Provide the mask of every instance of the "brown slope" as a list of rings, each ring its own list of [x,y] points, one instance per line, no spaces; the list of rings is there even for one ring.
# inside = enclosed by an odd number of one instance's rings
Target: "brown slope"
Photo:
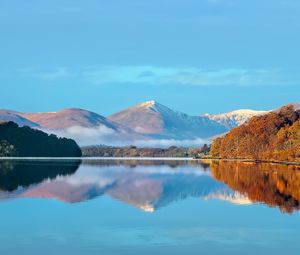
[[[158,134],[164,132],[164,122],[162,117],[158,111],[155,111],[154,107],[156,103],[153,101],[149,101],[129,108],[110,116],[109,119],[112,121],[119,123],[132,129],[139,133],[152,134]]]
[[[65,129],[70,127],[77,126],[91,128],[96,127],[100,125],[104,125],[115,130],[119,127],[117,125],[108,120],[104,117],[96,113],[81,109],[77,108],[68,108],[70,109],[65,109],[58,112],[40,113],[22,113],[22,116],[34,122],[38,123],[41,127],[49,129]]]
[[[236,158],[262,160],[296,161],[300,161],[300,110],[294,105],[288,105],[262,116],[254,117],[247,123],[230,131],[229,133],[222,137],[214,140],[211,147],[211,153],[213,157],[228,158]]]

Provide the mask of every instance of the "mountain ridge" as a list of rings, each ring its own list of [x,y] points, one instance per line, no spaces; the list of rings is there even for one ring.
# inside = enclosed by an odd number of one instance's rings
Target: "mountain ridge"
[[[45,131],[54,133],[60,136],[66,136],[80,142],[82,146],[87,145],[105,144],[112,145],[125,145],[134,144],[139,145],[144,144],[144,141],[176,141],[173,143],[184,140],[187,141],[203,140],[208,140],[226,133],[232,129],[242,125],[250,120],[253,116],[261,116],[271,111],[259,111],[248,109],[242,109],[219,114],[205,114],[197,116],[192,116],[172,109],[154,100],[150,100],[127,108],[121,111],[106,117],[94,112],[79,108],[68,108],[52,112],[39,112],[35,113],[14,111],[5,109],[0,110],[0,121],[12,121],[16,123],[20,126],[27,126]],[[294,108],[300,109],[300,103],[293,103]],[[170,144],[170,142],[164,142],[164,144]],[[94,140],[93,136],[97,137]]]
[[[252,117],[261,115],[266,114],[271,111],[254,110],[250,109],[238,109],[240,110],[236,110],[219,114],[206,114],[202,115],[205,116],[223,125],[229,130],[233,128],[237,127],[245,123],[252,118]]]

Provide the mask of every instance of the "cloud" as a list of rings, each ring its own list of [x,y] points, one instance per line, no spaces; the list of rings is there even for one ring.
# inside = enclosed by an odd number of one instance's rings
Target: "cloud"
[[[211,86],[261,86],[284,85],[292,85],[297,84],[300,79],[299,74],[295,72],[289,72],[273,69],[253,69],[235,68],[213,69],[207,69],[196,67],[172,67],[144,65],[121,65],[119,66],[92,66],[82,67],[72,70],[66,67],[59,67],[55,68],[51,71],[42,71],[31,68],[24,68],[18,71],[22,77],[31,78],[46,81],[73,79],[79,80],[82,82],[97,85],[150,85],[155,86],[168,85]]]
[[[201,166],[189,166],[189,167],[178,165],[176,167],[176,171],[174,171],[174,168],[169,166],[164,165],[148,166],[139,165],[137,169],[131,168],[126,167],[126,165],[111,166],[105,166],[105,168],[97,167],[98,168],[91,167],[83,163],[75,174],[70,176],[61,176],[57,177],[55,181],[59,182],[63,182],[72,186],[77,187],[89,185],[88,186],[105,189],[106,188],[109,189],[112,185],[120,182],[124,182],[124,180],[131,180],[131,181],[143,179],[145,178],[145,174],[148,175],[156,174],[164,176],[169,175],[179,175],[183,173],[186,175],[198,177],[205,176],[210,176],[210,173],[201,169]],[[223,193],[227,191],[228,193],[232,190],[224,190]],[[220,190],[219,194],[222,194]],[[147,178],[151,178],[150,176]]]
[[[53,133],[60,137],[64,137],[74,139],[80,146],[97,145],[121,146],[125,146],[134,145],[140,147],[150,147],[167,148],[171,146],[184,147],[199,147],[205,144],[210,142],[209,140],[201,139],[202,138],[181,140],[173,139],[150,139],[146,137],[142,137],[136,138],[136,136],[125,135],[105,126],[100,126],[96,128],[92,128],[76,126],[75,126],[62,130],[42,130],[50,134]]]
[[[23,68],[18,71],[20,72],[22,77],[31,78],[37,79],[45,81],[51,81],[59,79],[68,78],[70,78],[74,76],[74,74],[69,71],[68,68],[64,67],[58,67],[53,70],[49,71],[44,71],[36,70],[33,68]]]
[[[209,140],[201,139],[202,138],[199,138],[195,139],[178,140],[174,139],[161,139],[143,140],[139,140],[133,141],[133,145],[135,145],[139,147],[142,147],[167,148],[171,146],[184,147],[200,147],[204,145],[206,142],[206,144],[209,143]]]
[[[241,69],[237,68],[219,69],[213,69],[211,70],[193,67],[170,67],[148,66],[112,66],[96,68],[95,67],[87,69],[83,71],[83,76],[91,82],[98,85],[105,84],[136,84],[159,85],[172,85],[176,84],[183,85],[206,86],[230,86],[235,85],[239,86],[272,85],[279,85],[286,82],[279,71],[275,70],[253,69]]]
[[[105,126],[100,126],[96,128],[91,128],[76,126],[75,126],[62,130],[42,130],[48,133],[53,133],[59,136],[60,137],[64,137],[73,139],[81,146],[100,144],[110,144],[112,140],[113,141],[120,140],[119,136],[116,131],[112,129]]]

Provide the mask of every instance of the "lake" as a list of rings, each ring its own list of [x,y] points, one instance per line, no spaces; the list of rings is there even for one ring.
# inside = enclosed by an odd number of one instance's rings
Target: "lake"
[[[177,160],[122,160],[102,159],[66,160],[0,160],[0,253],[14,255],[23,254],[85,254],[210,254],[293,254],[298,252],[300,248],[299,238],[300,234],[300,168],[296,166],[215,161],[209,162]]]

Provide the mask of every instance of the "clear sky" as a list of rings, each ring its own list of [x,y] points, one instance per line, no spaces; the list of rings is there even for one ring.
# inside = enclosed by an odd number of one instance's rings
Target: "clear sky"
[[[0,0],[0,108],[7,108],[21,111],[54,111],[68,107],[77,107],[84,108],[106,115],[143,101],[154,99],[172,108],[195,115],[207,112],[214,113],[227,111],[240,108],[271,109],[287,103],[300,101],[299,93],[300,83],[300,1],[295,0],[51,0]]]

